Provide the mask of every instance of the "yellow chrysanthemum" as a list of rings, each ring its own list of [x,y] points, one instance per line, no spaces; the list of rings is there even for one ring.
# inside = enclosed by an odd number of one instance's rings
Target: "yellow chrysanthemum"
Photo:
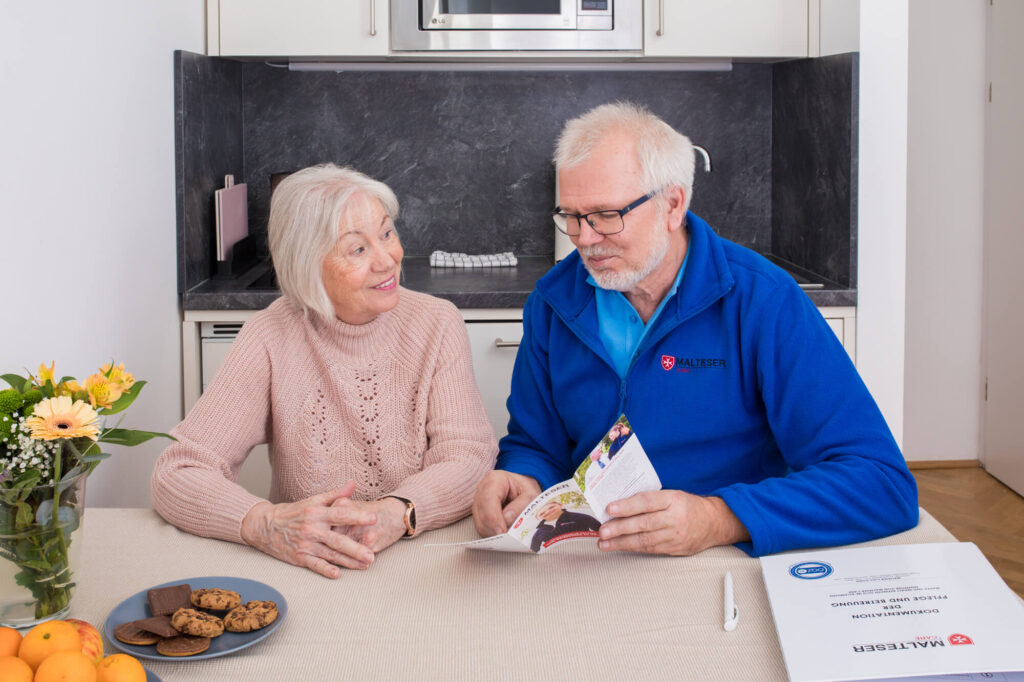
[[[99,407],[104,408],[109,407],[121,397],[122,391],[120,385],[111,381],[108,377],[101,373],[97,373],[90,376],[86,379],[84,388],[88,394],[90,403],[93,408]]]
[[[30,428],[32,438],[47,440],[87,437],[96,440],[100,432],[97,413],[83,401],[73,401],[65,395],[49,399],[45,399],[36,404],[33,415],[24,422]]]
[[[113,383],[118,384],[122,392],[124,392],[131,388],[135,381],[132,374],[124,371],[124,364],[122,363],[115,367],[112,362],[104,365],[100,368],[100,372],[106,376]]]
[[[36,380],[36,384],[41,387],[46,385],[47,380],[53,383],[57,383],[54,377],[55,365],[55,361],[52,361],[49,368],[46,367],[44,363],[41,363],[38,370],[38,377]]]

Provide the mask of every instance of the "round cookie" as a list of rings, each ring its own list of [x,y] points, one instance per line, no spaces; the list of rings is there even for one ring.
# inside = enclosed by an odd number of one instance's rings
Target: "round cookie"
[[[136,626],[131,621],[117,626],[114,630],[115,638],[126,644],[144,646],[158,643],[162,638],[150,632],[141,629]]]
[[[193,606],[203,609],[224,611],[233,609],[241,604],[241,598],[239,593],[230,590],[215,588],[204,588],[191,591],[190,601]]]
[[[178,657],[189,656],[201,653],[209,649],[211,641],[209,637],[197,637],[185,635],[164,639],[157,643],[157,652],[165,656]]]
[[[215,637],[221,635],[224,630],[224,623],[220,618],[194,609],[180,608],[171,617],[171,626],[182,634],[198,637]]]
[[[272,601],[249,601],[245,605],[237,607],[227,614],[224,619],[224,628],[231,632],[249,632],[260,629],[274,622],[278,615],[276,603]]]

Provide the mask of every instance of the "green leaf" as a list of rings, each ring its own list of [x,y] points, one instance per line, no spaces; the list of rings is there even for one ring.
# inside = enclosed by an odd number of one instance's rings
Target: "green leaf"
[[[28,526],[34,521],[34,516],[31,508],[29,504],[20,501],[16,506],[17,510],[16,515],[16,526],[19,528],[23,528]]]
[[[173,437],[166,433],[129,429],[114,428],[107,431],[102,434],[99,439],[100,442],[129,446],[137,445],[156,437],[168,438],[174,441]]]
[[[37,470],[33,469],[24,472],[17,477],[11,484],[11,489],[17,491],[14,501],[19,502],[23,501],[33,492],[33,488],[37,486],[41,478],[41,472]]]
[[[61,384],[65,383],[76,379],[72,376],[64,376],[60,378],[60,380],[56,383]]]
[[[2,505],[0,508],[0,533],[7,535],[13,533],[14,516],[8,506]],[[0,544],[0,550],[6,549],[5,545]]]
[[[122,396],[109,407],[98,410],[99,415],[105,415],[114,414],[122,411],[132,404],[146,383],[145,381],[136,381],[130,389],[121,395]]]
[[[83,456],[81,459],[82,462],[88,463],[97,462],[110,457],[109,453],[99,451]]]
[[[35,560],[26,560],[19,563],[21,566],[41,573],[50,571],[50,565],[43,561]]]
[[[28,486],[35,486],[41,477],[41,472],[36,469],[31,469],[25,471],[17,476],[11,484],[11,488],[20,488]]]
[[[29,379],[15,374],[1,374],[0,378],[2,378],[12,387],[23,393],[27,390],[24,385],[31,383]]]

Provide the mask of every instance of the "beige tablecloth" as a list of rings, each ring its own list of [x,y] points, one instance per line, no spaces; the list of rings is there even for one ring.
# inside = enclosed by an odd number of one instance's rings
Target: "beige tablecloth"
[[[127,597],[156,584],[202,576],[225,575],[259,580],[278,589],[288,601],[288,615],[278,630],[264,641],[234,654],[206,660],[144,661],[165,682],[187,681],[336,680],[786,680],[785,670],[757,560],[732,547],[716,548],[688,558],[600,553],[592,541],[567,542],[542,555],[493,553],[427,545],[475,539],[471,520],[397,544],[380,554],[369,571],[346,571],[335,581],[275,560],[249,547],[191,536],[167,524],[151,510],[90,508],[86,513],[83,553],[71,615],[102,626],[110,611]],[[898,544],[955,540],[923,509],[918,528],[869,544]],[[722,629],[722,577],[731,570],[741,615],[737,629],[729,634]]]

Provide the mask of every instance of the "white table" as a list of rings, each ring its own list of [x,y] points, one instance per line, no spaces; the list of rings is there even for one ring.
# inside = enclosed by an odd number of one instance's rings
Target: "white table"
[[[101,628],[110,611],[126,597],[156,584],[202,576],[227,575],[263,581],[280,591],[288,601],[288,615],[278,630],[262,642],[231,655],[205,660],[143,661],[162,681],[357,680],[741,680],[786,680],[786,675],[758,562],[732,546],[716,548],[688,558],[600,553],[592,541],[567,542],[540,556],[428,547],[432,543],[468,540],[477,537],[470,520],[399,543],[381,553],[368,571],[346,571],[335,581],[273,559],[249,547],[189,535],[166,523],[153,510],[88,508],[81,562],[70,616],[90,621]],[[918,528],[868,544],[899,544],[954,541],[954,537],[923,510]],[[722,629],[722,577],[727,570],[733,574],[741,621],[731,634]]]

